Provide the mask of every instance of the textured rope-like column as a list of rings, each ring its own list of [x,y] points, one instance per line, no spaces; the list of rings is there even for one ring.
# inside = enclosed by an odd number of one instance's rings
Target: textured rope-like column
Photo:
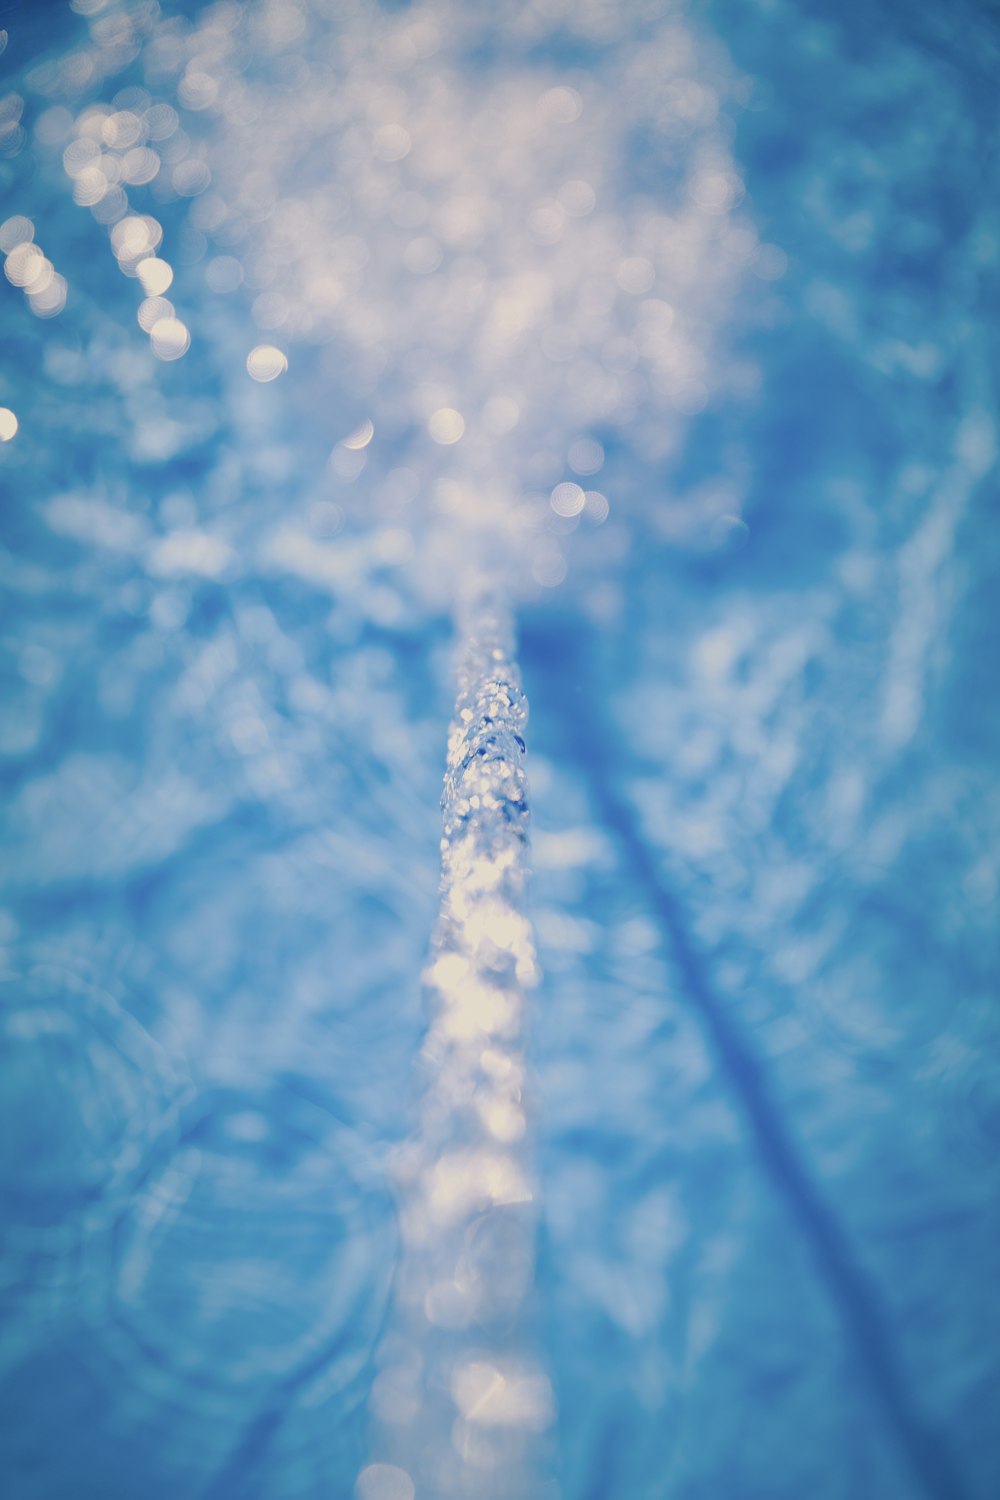
[[[424,1089],[415,1133],[400,1156],[399,1179],[402,1248],[393,1325],[383,1347],[372,1399],[377,1459],[358,1478],[360,1500],[406,1500],[416,1495],[516,1500],[544,1493],[537,1467],[537,1439],[554,1417],[549,1382],[526,1350],[525,1309],[533,1281],[535,1201],[525,1108],[524,1030],[526,995],[537,981],[537,962],[526,900],[529,813],[523,759],[527,706],[513,659],[511,623],[502,608],[481,601],[468,610],[458,670],[458,698],[449,736],[443,803],[441,908],[426,979],[429,1025],[421,1057]]]

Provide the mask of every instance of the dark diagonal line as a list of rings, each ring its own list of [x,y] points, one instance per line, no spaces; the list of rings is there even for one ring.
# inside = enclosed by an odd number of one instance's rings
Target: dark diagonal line
[[[878,1406],[895,1437],[921,1492],[932,1500],[967,1500],[970,1494],[945,1441],[920,1412],[908,1388],[876,1288],[857,1261],[844,1230],[806,1166],[772,1098],[763,1069],[713,985],[707,965],[693,943],[686,917],[642,834],[631,802],[616,789],[612,766],[617,762],[607,724],[585,722],[584,697],[566,684],[582,677],[567,669],[574,652],[563,639],[534,654],[540,666],[548,667],[545,685],[532,698],[551,712],[564,756],[573,763],[605,828],[615,839],[660,927],[668,955],[701,1022],[749,1127],[765,1172],[790,1208],[869,1380]]]

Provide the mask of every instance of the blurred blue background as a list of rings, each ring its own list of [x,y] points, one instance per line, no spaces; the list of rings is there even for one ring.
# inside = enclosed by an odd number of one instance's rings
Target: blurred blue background
[[[436,910],[440,785],[451,696],[451,605],[474,568],[500,575],[518,606],[534,818],[533,912],[544,973],[530,1036],[540,1211],[534,1325],[560,1413],[537,1494],[579,1500],[977,1497],[1000,1494],[997,897],[1000,874],[997,462],[1000,22],[991,4],[627,3],[424,4],[27,0],[1,8],[0,186],[2,712],[0,1465],[15,1500],[185,1495],[247,1500],[348,1495],[368,1452],[368,1407],[397,1254],[390,1153],[412,1128],[423,965]]]

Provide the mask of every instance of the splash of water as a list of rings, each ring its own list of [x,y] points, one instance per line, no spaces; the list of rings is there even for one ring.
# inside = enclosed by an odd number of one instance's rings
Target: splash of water
[[[372,1404],[379,1425],[378,1462],[363,1470],[357,1490],[364,1500],[416,1491],[447,1496],[520,1496],[535,1493],[534,1450],[554,1416],[550,1383],[529,1352],[524,1325],[533,1277],[534,1201],[526,1107],[525,1018],[527,998],[538,977],[533,936],[525,905],[528,870],[528,802],[523,760],[527,706],[514,661],[511,619],[497,602],[481,601],[465,613],[456,707],[448,742],[444,792],[440,915],[426,980],[430,1020],[421,1058],[424,1088],[417,1126],[399,1161],[403,1254],[398,1278],[396,1324],[385,1346]]]
[[[746,91],[719,49],[680,12],[614,15],[596,3],[559,18],[529,4],[508,6],[501,22],[445,0],[413,10],[323,0],[238,6],[223,0],[188,20],[137,2],[120,7],[112,26],[103,6],[80,6],[88,40],[32,69],[23,87],[40,114],[35,137],[48,193],[70,189],[104,287],[85,296],[80,265],[21,214],[4,225],[8,271],[39,318],[86,315],[93,338],[120,341],[112,265],[135,284],[137,322],[114,373],[134,412],[130,442],[140,462],[167,462],[229,421],[237,430],[248,483],[281,461],[276,450],[288,439],[309,522],[268,506],[262,535],[247,534],[248,514],[209,517],[214,553],[199,552],[197,566],[214,577],[235,556],[318,587],[342,584],[346,536],[330,545],[337,528],[385,541],[374,565],[388,563],[421,609],[449,610],[454,576],[471,557],[505,570],[513,596],[557,588],[572,565],[603,574],[630,544],[617,522],[684,545],[717,546],[720,520],[739,516],[739,487],[717,485],[693,506],[664,494],[664,473],[676,459],[689,417],[748,376],[720,347],[747,273],[773,274],[748,214],[731,147],[732,112]],[[193,413],[136,380],[146,334],[158,369],[183,359],[189,380],[209,379],[220,400]]]

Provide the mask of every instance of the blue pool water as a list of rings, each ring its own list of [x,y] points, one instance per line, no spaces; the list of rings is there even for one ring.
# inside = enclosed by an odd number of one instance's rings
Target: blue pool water
[[[406,1500],[465,1495],[561,1500],[989,1500],[1000,1491],[998,934],[998,356],[1000,345],[999,23],[992,5],[514,0],[496,7],[341,0],[10,0],[0,4],[0,577],[3,587],[0,1185],[0,1467],[14,1499]],[[476,840],[439,894],[441,797],[462,641],[475,748],[489,747]],[[531,855],[510,831],[523,758],[532,812]],[[495,632],[487,599],[507,601],[519,644]]]

